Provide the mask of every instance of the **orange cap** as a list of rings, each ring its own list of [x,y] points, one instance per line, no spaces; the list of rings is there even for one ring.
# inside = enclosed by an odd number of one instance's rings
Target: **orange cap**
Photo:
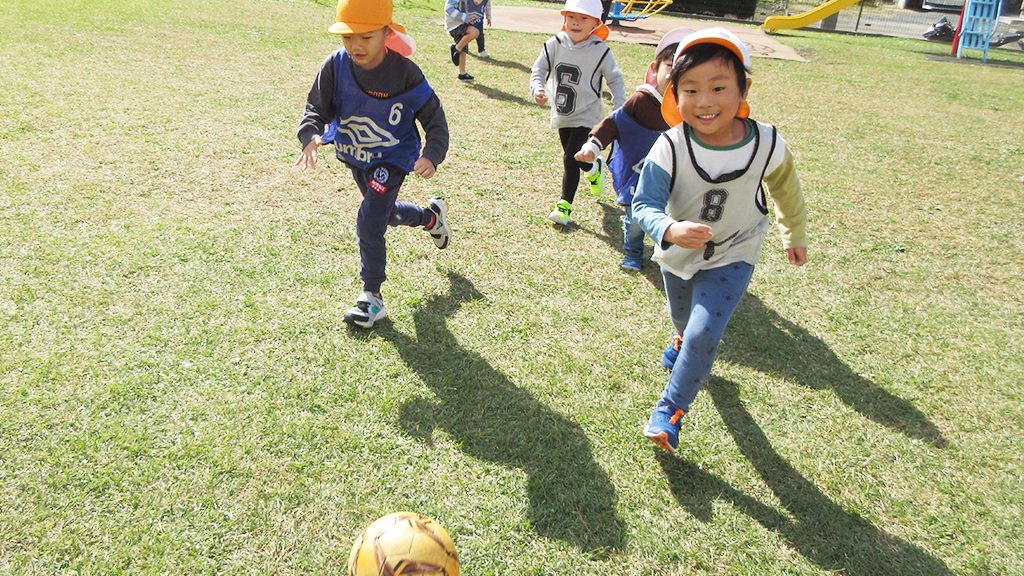
[[[386,47],[406,57],[410,56],[415,53],[416,47],[415,41],[407,35],[404,26],[393,21],[393,0],[339,0],[336,15],[336,22],[327,29],[330,33],[339,35],[368,33],[386,27],[390,28],[394,35],[386,42]]]

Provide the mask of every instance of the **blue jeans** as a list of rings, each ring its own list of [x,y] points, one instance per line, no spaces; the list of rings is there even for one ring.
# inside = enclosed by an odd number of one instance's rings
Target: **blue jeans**
[[[623,248],[626,259],[634,259],[642,262],[644,253],[644,231],[632,217],[632,205],[624,205],[625,215],[623,219],[624,233],[624,241]]]
[[[407,173],[389,165],[376,165],[364,170],[352,169],[353,177],[363,197],[356,219],[356,235],[358,239],[361,266],[360,273],[364,291],[379,293],[382,284],[386,279],[386,245],[385,236],[388,226],[428,226],[432,221],[433,213],[419,206],[396,200]]]
[[[746,290],[752,275],[754,267],[748,263],[738,262],[716,268],[697,272],[691,279],[685,280],[663,269],[664,282],[670,316],[675,329],[682,337],[680,351],[658,406],[668,404],[687,413],[691,404],[709,376],[726,326]]]

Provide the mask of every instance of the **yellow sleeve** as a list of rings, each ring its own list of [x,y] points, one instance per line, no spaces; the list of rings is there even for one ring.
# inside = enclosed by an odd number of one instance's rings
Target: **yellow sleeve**
[[[799,247],[807,248],[806,227],[806,208],[793,157],[787,147],[783,162],[777,169],[770,174],[765,176],[764,182],[774,203],[784,249]]]

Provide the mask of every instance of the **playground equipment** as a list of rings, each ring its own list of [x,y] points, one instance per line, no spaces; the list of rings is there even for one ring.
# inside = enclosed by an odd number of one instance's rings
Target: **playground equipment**
[[[762,25],[762,29],[770,33],[780,29],[795,29],[809,26],[859,2],[861,0],[831,0],[802,14],[790,16],[769,16]]]
[[[608,15],[611,25],[617,25],[621,21],[633,21],[645,18],[661,12],[663,9],[672,4],[672,0],[627,0],[623,2],[615,0]]]
[[[963,10],[956,53],[957,58],[962,58],[963,49],[981,50],[983,54],[983,62],[987,61],[988,51],[998,23],[1002,7],[1002,0],[967,0]]]

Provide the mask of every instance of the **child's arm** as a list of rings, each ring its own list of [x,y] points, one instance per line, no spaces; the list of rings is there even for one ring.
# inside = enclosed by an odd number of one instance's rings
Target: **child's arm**
[[[625,90],[625,83],[623,75],[618,65],[613,58],[606,59],[606,61],[603,65],[605,69],[602,73],[607,84],[612,97],[613,110],[622,107],[626,101]]]
[[[536,103],[541,106],[545,105],[548,100],[545,90],[545,83],[550,70],[549,55],[546,42],[531,70],[530,83],[530,92]]]
[[[690,249],[699,248],[712,238],[712,228],[706,224],[689,221],[676,221],[665,212],[671,193],[671,175],[650,159],[653,156],[664,156],[670,153],[667,143],[659,138],[643,166],[632,204],[633,218],[653,241],[665,249],[674,244]]]
[[[614,140],[618,138],[618,130],[614,120],[611,116],[607,116],[591,131],[588,140],[574,156],[577,161],[584,162],[593,162],[603,149]]]
[[[414,164],[414,173],[424,178],[430,178],[436,173],[436,168],[445,159],[449,146],[449,132],[445,113],[436,94],[433,94],[427,102],[416,114],[416,119],[423,128],[425,141],[421,155]]]
[[[794,160],[788,148],[786,148],[782,163],[763,179],[774,202],[778,225],[782,234],[783,245],[790,263],[796,266],[801,266],[807,262],[806,215],[806,208],[795,166]]]
[[[444,8],[446,14],[452,18],[467,23],[471,23],[469,14],[458,10],[458,0],[446,0]]]
[[[294,165],[315,169],[317,158],[317,149],[322,143],[321,137],[325,127],[333,118],[336,112],[333,101],[334,81],[334,55],[332,54],[323,62],[315,80],[308,94],[304,114],[297,132],[297,136],[303,148]]]

